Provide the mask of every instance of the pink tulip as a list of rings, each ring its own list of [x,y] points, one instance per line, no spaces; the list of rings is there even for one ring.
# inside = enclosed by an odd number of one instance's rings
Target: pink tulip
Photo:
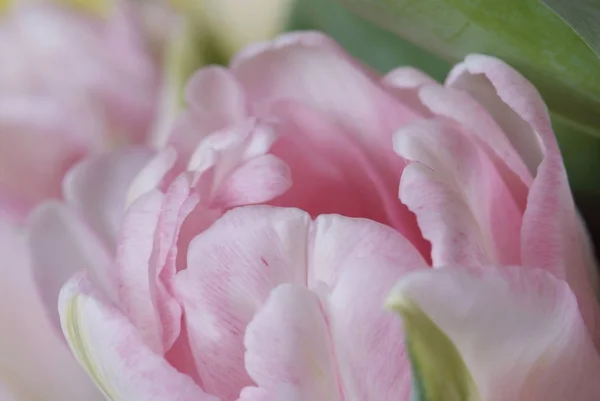
[[[30,266],[38,286],[36,309],[56,329],[61,326],[71,351],[109,400],[197,401],[336,400],[409,400],[413,387],[401,321],[383,308],[384,301],[407,317],[416,308],[428,317],[456,349],[468,373],[470,394],[468,400],[598,400],[600,363],[593,341],[599,340],[594,268],[587,239],[574,207],[562,162],[543,101],[530,83],[501,61],[485,56],[470,56],[455,68],[444,86],[410,68],[399,68],[382,79],[346,55],[335,43],[317,33],[298,33],[250,47],[238,55],[227,70],[215,67],[199,70],[186,87],[188,107],[174,127],[167,147],[153,155],[142,149],[131,148],[87,160],[70,171],[63,184],[64,202],[45,203],[28,220],[29,259],[10,246],[10,261]],[[33,345],[57,333],[49,329],[29,333]],[[71,400],[62,385],[44,399]],[[52,375],[68,374],[67,368],[53,370]],[[12,292],[0,291],[11,302],[15,302]],[[37,368],[41,361],[22,360]],[[424,377],[426,384],[440,378]]]
[[[0,77],[0,203],[18,219],[26,214],[29,209],[43,200],[60,195],[60,183],[66,171],[83,156],[111,148],[119,144],[141,142],[145,137],[152,119],[157,87],[155,68],[135,25],[124,4],[115,1],[115,7],[105,16],[89,15],[55,5],[43,4],[16,4],[0,23],[0,56],[3,61]]]

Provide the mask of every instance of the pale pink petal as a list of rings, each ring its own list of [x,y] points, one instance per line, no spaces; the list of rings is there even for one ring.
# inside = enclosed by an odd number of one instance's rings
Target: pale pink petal
[[[419,88],[426,86],[442,86],[426,74],[412,67],[400,67],[393,70],[383,77],[381,81],[384,87],[401,102],[411,107],[416,112],[422,116],[427,117],[433,116],[431,112],[421,101],[419,97]]]
[[[213,205],[219,205],[225,209],[232,207],[254,204],[266,202],[282,194],[292,185],[288,166],[278,158],[272,155],[268,154],[253,159],[239,167],[230,174],[219,188],[212,201]]]
[[[104,399],[70,354],[58,330],[49,319],[35,283],[24,233],[0,220],[0,252],[3,256],[3,261],[0,265],[3,278],[0,282],[0,319],[2,326],[0,333],[0,375],[3,387],[15,397],[14,401],[36,400],[61,401],[100,401]]]
[[[177,159],[177,153],[172,147],[167,147],[156,154],[139,172],[131,182],[129,188],[125,205],[128,207],[143,195],[152,190],[161,188],[174,167],[175,167]]]
[[[233,209],[193,240],[189,248],[188,269],[177,274],[176,285],[180,299],[183,304],[192,347],[202,382],[207,390],[225,399],[234,399],[242,388],[252,384],[243,365],[243,337],[247,325],[262,306],[273,289],[282,284],[288,283],[306,286],[326,296],[330,287],[333,292],[351,264],[361,271],[358,281],[351,281],[349,286],[361,281],[364,285],[365,274],[375,281],[374,285],[360,291],[368,299],[362,307],[357,307],[358,313],[368,310],[377,323],[384,294],[390,289],[377,286],[392,284],[407,269],[425,267],[426,263],[411,243],[390,227],[364,219],[352,219],[338,215],[320,216],[312,225],[307,214],[297,209],[291,209],[258,206]],[[342,303],[350,301],[344,297],[344,291],[342,287],[336,298],[336,312],[343,313]],[[356,330],[357,338],[363,339],[376,334],[366,329]],[[381,270],[371,255],[376,254],[387,263]],[[344,330],[348,321],[340,316],[339,330]],[[268,389],[270,396],[278,394],[279,389]],[[354,361],[361,355],[356,354],[348,359]],[[346,291],[355,291],[346,286]]]
[[[176,271],[178,233],[185,218],[193,209],[199,199],[190,194],[189,182],[183,175],[173,183],[165,195],[155,190],[144,195],[130,207],[123,221],[117,259],[119,286],[119,304],[125,313],[137,328],[149,347],[157,352],[163,352],[169,349],[179,334],[180,327],[181,309],[171,294],[171,282]]]
[[[530,189],[527,206],[523,219],[522,236],[522,261],[524,265],[546,269],[558,277],[566,279],[578,298],[584,319],[596,339],[600,331],[599,312],[592,284],[597,282],[597,272],[595,264],[590,256],[589,244],[582,224],[576,213],[560,151],[553,133],[547,110],[538,92],[525,78],[503,62],[487,56],[472,55],[468,57],[463,64],[458,65],[448,81],[453,85],[467,91],[485,106],[501,127],[532,173],[538,172]]]
[[[63,331],[74,354],[109,400],[186,401],[217,401],[217,399],[205,393],[191,378],[180,373],[166,362],[162,355],[157,355],[148,347],[138,331],[118,309],[103,301],[91,282],[82,275],[69,281],[61,291],[59,306]]]
[[[187,158],[202,138],[215,131],[223,129],[228,126],[237,124],[247,118],[247,106],[244,92],[234,76],[227,70],[220,67],[207,67],[196,72],[190,79],[186,87],[186,98],[189,109],[180,117],[175,126],[169,142],[180,154]]]
[[[287,401],[300,401],[302,400],[293,389],[288,390],[284,397],[281,396],[281,394],[272,394],[265,390],[261,388],[253,387],[245,387],[241,392],[238,401],[277,401],[283,399]],[[10,399],[6,401],[14,401]]]
[[[532,135],[532,130],[530,118],[544,118],[538,113],[547,114],[546,109],[542,100],[534,87],[505,63],[491,57],[479,55],[469,55],[464,62],[456,65],[447,78],[446,85],[466,92],[481,105],[485,108],[505,134],[508,140],[529,170],[531,175],[535,176],[536,170],[543,157],[543,149],[537,135]],[[519,80],[512,82],[505,81],[501,83],[507,85],[502,88],[495,88],[500,82],[494,85],[486,74],[488,67],[491,67],[489,72],[496,75],[504,70],[511,72]],[[492,142],[503,151],[507,148],[497,136]],[[510,96],[515,103],[511,105],[505,96]],[[500,91],[504,92],[504,95],[500,95]]]
[[[306,254],[310,217],[300,210],[263,207],[242,207],[229,212],[193,240],[189,247],[187,269],[176,274],[176,287],[178,296],[183,305],[191,344],[197,367],[205,390],[225,400],[235,400],[242,388],[252,384],[243,365],[244,350],[243,337],[246,327],[256,311],[266,300],[271,290],[280,284],[288,282],[306,284]]]
[[[248,326],[245,339],[246,349],[246,368],[256,383],[270,394],[274,394],[283,387],[292,386],[301,399],[391,400],[408,398],[411,388],[410,368],[405,354],[401,324],[394,315],[383,310],[382,305],[387,294],[398,279],[411,270],[427,266],[410,244],[387,227],[364,220],[343,218],[338,216],[323,216],[338,220],[317,220],[316,225],[325,226],[315,230],[315,241],[324,243],[320,251],[345,253],[345,238],[340,238],[338,248],[334,251],[326,248],[325,243],[333,246],[333,238],[344,228],[355,236],[355,246],[364,252],[355,252],[345,260],[339,256],[339,278],[330,286],[323,282],[313,284],[314,290],[320,297],[296,284],[284,284],[273,291],[270,298]],[[383,249],[380,255],[368,251],[369,245],[381,238],[369,236],[379,228],[390,231],[390,237],[397,239],[397,249]],[[312,263],[318,266],[327,260],[317,260]]]
[[[181,307],[173,295],[173,282],[177,269],[176,263],[181,239],[179,235],[184,221],[194,209],[198,203],[198,197],[190,192],[189,182],[186,177],[179,177],[169,188],[165,195],[163,207],[158,222],[154,243],[154,249],[150,261],[150,271],[156,271],[156,303],[162,324],[163,334],[163,341],[165,345],[165,350],[169,348],[180,334]]]
[[[361,137],[372,142],[374,146],[389,145],[391,133],[403,123],[415,118],[416,114],[408,107],[397,101],[383,89],[378,80],[363,67],[353,60],[335,43],[324,35],[314,32],[287,33],[272,41],[251,46],[232,62],[231,69],[244,88],[255,113],[259,116],[268,116],[273,104],[281,100],[295,100],[328,114],[338,123],[355,131]]]
[[[411,384],[408,362],[404,355],[401,326],[394,316],[381,308],[386,295],[398,279],[413,269],[427,268],[427,264],[410,243],[391,228],[365,219],[354,219],[333,215],[318,216],[313,226],[309,250],[309,288],[320,295],[319,322],[302,327],[295,319],[315,301],[304,301],[286,306],[287,295],[299,293],[292,287],[279,298],[275,293],[248,328],[246,340],[247,351],[246,358],[248,372],[259,385],[273,394],[280,385],[303,383],[300,392],[312,391],[319,376],[315,369],[305,372],[305,376],[296,380],[287,373],[301,374],[296,369],[312,362],[309,355],[335,355],[333,374],[337,383],[335,389],[343,392],[343,399],[366,399],[393,400],[410,392]],[[311,338],[318,335],[317,325],[325,325],[327,334],[319,338]],[[287,338],[292,342],[308,342],[303,346],[286,342]],[[275,344],[271,337],[284,339]],[[265,327],[257,330],[256,325]]]
[[[187,169],[193,173],[194,183],[199,185],[202,189],[200,190],[204,201],[210,201],[219,187],[233,171],[244,163],[267,153],[277,136],[271,127],[260,123],[255,119],[251,118],[222,130],[213,133],[202,140],[194,151],[189,161]]]
[[[404,258],[399,249],[394,252],[390,249],[379,254],[375,251],[371,254],[349,260],[344,264],[338,283],[332,290],[327,303],[331,340],[334,346],[338,367],[346,393],[346,400],[375,400],[388,401],[409,399],[412,386],[410,368],[404,347],[402,327],[396,316],[383,309],[382,305],[395,282],[411,271],[428,267],[420,257],[414,258],[415,252],[404,239],[398,238],[398,248],[409,250]]]
[[[528,187],[531,185],[533,178],[532,174],[511,143],[507,135],[485,108],[466,92],[451,87],[446,88],[438,86],[425,86],[420,90],[419,95],[424,105],[430,109],[434,114],[452,119],[460,124],[462,128],[488,155],[508,185],[516,200],[525,208]]]
[[[400,281],[387,302],[391,305],[410,307],[414,304],[437,325],[455,345],[473,378],[481,399],[493,401],[536,400],[558,401],[571,400],[593,401],[600,397],[600,360],[580,315],[576,299],[566,283],[541,270],[524,268],[520,266],[471,270],[460,268],[447,268],[417,272]]]
[[[375,255],[398,262],[398,272],[404,271],[404,266],[414,268],[427,266],[426,261],[409,241],[395,230],[385,225],[364,218],[356,219],[338,215],[320,215],[314,222],[311,230],[308,255],[309,259],[307,282],[309,288],[317,287],[321,282],[334,289],[337,282],[347,265],[366,258],[371,258]],[[371,271],[370,264],[364,271]]]
[[[83,271],[89,271],[90,275],[112,300],[116,300],[115,277],[112,270],[113,261],[111,253],[99,240],[84,222],[64,204],[56,202],[46,202],[33,212],[28,221],[27,227],[28,243],[30,247],[32,269],[43,302],[51,319],[58,329],[60,323],[56,306],[60,289],[68,279],[78,272]]]
[[[402,128],[395,137],[394,149],[404,158],[413,162],[404,170],[400,186],[400,199],[416,214],[423,234],[432,244],[432,259],[434,265],[458,264],[475,265],[490,263],[518,263],[520,259],[520,246],[521,210],[512,197],[505,183],[486,153],[472,140],[444,121],[424,120]]]
[[[119,287],[118,304],[125,314],[139,331],[141,337],[149,348],[158,353],[164,351],[164,344],[162,334],[162,325],[153,294],[155,290],[155,278],[157,274],[155,266],[151,265],[151,257],[153,253],[153,246],[164,198],[163,194],[155,190],[145,194],[130,207],[123,220],[117,253],[117,263]]]
[[[219,67],[208,67],[197,71],[189,80],[185,92],[186,98],[189,108],[195,112],[205,113],[220,121],[222,125],[234,123],[246,117],[246,100],[242,89],[234,76],[226,69]]]
[[[118,233],[126,207],[126,197],[132,181],[145,164],[150,160],[152,153],[142,146],[119,149],[99,156],[88,158],[71,169],[63,181],[63,194],[66,202],[83,217],[111,253],[115,250]]]
[[[247,350],[245,357],[246,369],[255,382],[269,393],[274,393],[281,384],[293,387],[299,399],[306,400],[317,400],[340,401],[345,399],[342,386],[337,370],[337,365],[329,339],[329,330],[324,312],[318,297],[303,286],[295,284],[285,284],[274,289],[264,306],[256,315],[248,326],[244,342]]]

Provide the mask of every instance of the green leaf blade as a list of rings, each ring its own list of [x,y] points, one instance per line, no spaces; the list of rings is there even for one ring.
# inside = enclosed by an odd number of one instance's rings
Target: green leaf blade
[[[550,9],[539,0],[341,0],[350,8],[381,26],[443,58],[452,63],[462,60],[468,53],[482,53],[499,57],[518,69],[538,87],[553,112],[587,127],[589,131],[600,137],[600,78],[600,60],[582,39]]]
[[[600,58],[600,3],[596,0],[540,0],[552,10],[578,34],[587,44],[596,55]]]

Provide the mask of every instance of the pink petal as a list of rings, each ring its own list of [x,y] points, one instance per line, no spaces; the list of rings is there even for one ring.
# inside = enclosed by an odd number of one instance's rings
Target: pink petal
[[[395,316],[383,310],[381,306],[394,283],[410,270],[427,267],[425,262],[409,243],[388,227],[365,220],[344,218],[340,216],[320,216],[315,223],[311,265],[316,274],[309,281],[309,288],[320,295],[320,299],[314,294],[296,284],[281,285],[271,293],[271,297],[248,326],[245,339],[246,349],[246,368],[256,383],[269,394],[273,394],[290,385],[301,399],[365,399],[392,400],[408,397],[411,387],[410,368],[404,352],[402,329]],[[326,271],[330,269],[338,273],[334,281]],[[376,243],[382,245],[377,254],[374,248]]]
[[[292,185],[288,166],[281,159],[269,154],[258,157],[244,164],[231,173],[219,188],[213,200],[213,204],[221,205],[223,209],[238,206],[257,204],[268,201],[282,194]]]
[[[156,266],[151,265],[151,258],[153,251],[153,246],[162,207],[164,195],[157,191],[152,191],[143,196],[130,207],[123,220],[117,253],[117,260],[119,287],[119,305],[125,314],[139,331],[147,346],[157,353],[164,351],[164,346],[162,334],[162,325],[153,294],[155,289]]]
[[[237,208],[227,213],[209,228],[194,239],[189,248],[188,269],[177,274],[176,288],[184,308],[192,348],[201,379],[206,389],[224,399],[235,399],[243,387],[253,384],[243,365],[244,351],[242,340],[248,324],[266,301],[273,289],[282,284],[289,283],[305,286],[316,291],[335,291],[346,271],[355,265],[361,272],[353,283],[374,281],[374,285],[356,290],[367,297],[373,294],[373,302],[361,300],[363,307],[357,307],[357,314],[367,311],[377,323],[384,294],[390,289],[377,286],[391,284],[408,268],[426,267],[426,263],[411,243],[390,227],[364,219],[350,219],[339,215],[321,216],[312,224],[307,214],[297,209],[274,208],[261,206]],[[370,256],[376,253],[389,262],[381,274],[379,267]],[[346,310],[340,304],[350,302],[340,290],[336,312]],[[356,328],[357,338],[369,338],[376,333]],[[277,395],[283,389],[267,389],[271,396]],[[340,318],[340,330],[345,330],[346,320]],[[386,274],[387,279],[379,279]]]
[[[558,277],[566,279],[579,300],[584,320],[596,339],[600,331],[599,312],[591,282],[597,282],[597,272],[591,254],[586,233],[576,213],[561,155],[552,130],[546,107],[535,88],[517,72],[499,60],[490,57],[474,55],[469,57],[455,69],[449,80],[453,85],[466,89],[484,105],[503,129],[530,170],[537,173],[530,189],[527,206],[523,219],[522,236],[522,258],[523,264],[548,270]]]
[[[540,270],[520,267],[503,267],[474,270],[447,268],[417,272],[400,281],[388,302],[394,304],[413,303],[423,312],[444,332],[457,348],[475,381],[481,399],[493,401],[532,400],[596,400],[600,395],[600,384],[596,378],[600,375],[600,360],[581,318],[576,299],[566,283]]]
[[[543,114],[547,114],[545,106],[534,87],[515,71],[507,65],[500,61],[491,57],[479,55],[469,55],[464,62],[456,65],[447,78],[446,85],[466,92],[486,109],[488,113],[492,116],[533,176],[543,156],[543,151],[539,139],[532,133],[529,118],[544,119]],[[488,68],[496,76],[503,71],[511,71],[511,75],[518,79],[513,82],[505,81],[502,88],[496,87],[486,72]],[[494,144],[500,145],[500,138],[494,138]],[[504,150],[506,146],[502,144],[500,148]],[[499,92],[505,92],[502,97]],[[511,99],[504,97],[509,95]],[[515,103],[511,105],[511,100]]]
[[[288,400],[296,400],[297,394],[297,390],[288,387],[277,391],[277,394],[273,394],[261,388],[253,387],[247,387],[242,390],[239,397],[238,401],[274,401],[283,399]]]
[[[277,136],[270,126],[262,124],[251,118],[205,137],[199,144],[190,158],[187,169],[193,173],[194,185],[197,185],[204,202],[209,205],[219,188],[238,167],[251,160],[267,153]]]
[[[192,111],[205,113],[220,121],[222,125],[234,123],[246,117],[246,100],[242,89],[234,76],[226,69],[219,67],[208,67],[197,71],[189,80],[185,91],[187,103]]]
[[[245,89],[249,100],[258,116],[268,115],[272,105],[281,100],[295,100],[321,111],[345,127],[356,130],[359,135],[372,142],[389,145],[390,135],[397,127],[416,116],[411,109],[398,102],[381,87],[379,81],[357,62],[353,60],[338,46],[324,35],[315,32],[288,33],[272,41],[252,46],[236,58],[231,65],[231,70]]]
[[[402,128],[396,135],[394,148],[401,156],[413,162],[404,171],[400,186],[400,198],[417,216],[423,234],[432,244],[432,257],[434,265],[456,264],[475,265],[498,262],[505,263],[518,263],[520,259],[520,244],[521,210],[512,197],[505,183],[486,153],[467,136],[442,121],[426,120]]]
[[[68,282],[61,292],[59,306],[63,331],[73,352],[108,399],[115,400],[182,401],[217,401],[217,399],[207,394],[190,378],[178,372],[165,361],[161,355],[157,355],[147,346],[137,330],[119,310],[104,302],[89,280],[84,277],[77,277]]]
[[[177,247],[178,234],[183,221],[197,203],[197,199],[190,195],[189,183],[185,177],[179,177],[164,195],[157,191],[152,191],[143,196],[130,207],[123,222],[117,258],[119,277],[119,304],[146,342],[148,346],[157,352],[168,350],[179,334],[180,327],[181,309],[171,294],[170,283],[176,271]]]
[[[332,290],[327,303],[331,340],[334,345],[337,364],[346,394],[346,399],[373,400],[388,400],[409,399],[412,386],[410,368],[403,341],[402,326],[396,317],[382,308],[385,299],[395,282],[411,271],[428,267],[421,258],[410,258],[410,251],[405,259],[398,253],[365,256],[349,261],[345,264],[338,283]],[[399,247],[404,242],[398,241]]]
[[[242,388],[252,383],[244,368],[243,360],[244,354],[243,337],[246,326],[256,311],[266,300],[271,290],[281,283],[292,282],[301,284],[306,282],[306,253],[308,228],[310,224],[309,216],[297,209],[283,209],[264,207],[234,208],[193,240],[189,247],[187,269],[178,273],[175,282],[178,296],[183,305],[191,344],[197,368],[205,389],[225,400],[235,400]]]
[[[460,124],[465,133],[483,149],[494,164],[508,186],[515,199],[524,210],[528,189],[533,179],[532,174],[513,146],[507,135],[488,112],[483,105],[477,102],[477,100],[464,91],[453,88],[444,88],[438,85],[434,86],[429,85],[422,88],[419,93],[422,102],[436,115],[450,118]]]
[[[295,284],[284,284],[273,290],[266,303],[248,326],[244,342],[247,349],[245,358],[247,370],[255,382],[269,393],[273,393],[283,384],[294,388],[295,399],[341,401],[344,397],[337,371],[337,364],[330,345],[328,327],[324,313],[318,297],[302,286]]]
[[[419,70],[411,67],[400,67],[389,72],[386,76],[382,78],[382,85],[401,102],[409,106],[417,113],[425,117],[433,116],[431,112],[421,101],[419,97],[419,88],[426,86],[441,86],[435,80]]]
[[[315,288],[324,283],[329,287],[336,288],[340,275],[358,260],[373,258],[373,254],[385,259],[397,262],[397,272],[404,272],[404,266],[411,268],[423,267],[427,266],[426,261],[409,241],[395,230],[385,225],[366,219],[356,219],[338,215],[320,215],[314,222],[311,230],[308,254],[309,258],[307,285],[311,288]],[[367,264],[365,271],[377,270],[380,266]]]
[[[127,208],[143,195],[155,189],[161,189],[170,176],[178,173],[174,169],[178,156],[176,151],[170,147],[166,147],[156,154],[139,172],[131,182],[127,195],[126,206]]]
[[[429,253],[428,246],[421,236],[414,215],[398,201],[397,188],[404,164],[403,160],[396,155],[388,143],[385,150],[375,149],[367,139],[358,137],[352,130],[346,130],[323,113],[297,103],[280,103],[276,108],[278,117],[282,120],[277,129],[282,135],[272,148],[272,152],[290,166],[293,185],[288,191],[272,203],[279,206],[299,207],[314,216],[321,214],[336,213],[351,217],[364,217],[392,226],[413,242],[425,255]]]
[[[46,202],[33,212],[28,221],[28,237],[31,255],[31,265],[41,298],[46,308],[49,316],[58,329],[60,324],[56,306],[60,289],[68,279],[78,272],[83,271],[88,271],[95,281],[107,294],[112,299],[116,299],[115,277],[112,273],[113,259],[111,253],[100,241],[83,221],[70,209],[66,205],[56,202]]]
[[[151,153],[148,149],[141,147],[129,147],[87,159],[77,165],[67,174],[63,183],[63,191],[64,197],[69,206],[79,213],[103,242],[107,249],[112,252],[115,247],[119,229],[126,207],[126,198],[130,185],[134,178],[142,168],[150,159]]]
[[[3,256],[2,277],[0,288],[0,319],[2,326],[0,333],[0,373],[2,377],[0,387],[6,386],[6,390],[14,396],[15,401],[36,399],[52,401],[76,401],[80,400],[99,401],[104,399],[70,354],[59,333],[48,317],[46,309],[36,287],[24,234],[0,220],[0,252]],[[4,395],[0,393],[0,399],[5,400]]]
[[[244,92],[237,80],[229,71],[219,67],[207,67],[196,72],[190,79],[186,87],[186,98],[188,105],[188,109],[180,118],[168,142],[177,150],[180,155],[189,157],[190,151],[196,147],[200,140],[210,133],[240,122],[247,118],[247,106]]]

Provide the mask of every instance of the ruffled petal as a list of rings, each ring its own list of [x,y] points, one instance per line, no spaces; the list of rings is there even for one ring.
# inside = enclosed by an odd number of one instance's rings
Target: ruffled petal
[[[522,238],[522,261],[524,265],[546,269],[556,276],[567,280],[579,300],[584,320],[600,345],[599,309],[597,303],[597,268],[592,257],[587,234],[576,212],[560,151],[553,132],[547,110],[537,90],[515,70],[498,59],[473,54],[455,68],[448,81],[450,85],[467,91],[485,107],[505,133],[535,178],[530,188],[526,211],[523,217]]]
[[[402,157],[413,162],[405,168],[400,185],[400,199],[415,213],[424,236],[432,243],[432,263],[437,266],[449,264],[479,265],[493,263],[518,263],[520,259],[520,235],[522,211],[512,196],[507,186],[486,153],[466,135],[442,120],[424,120],[404,127],[396,134],[394,148]]]
[[[416,272],[400,281],[388,300],[388,305],[402,314],[409,324],[417,317],[430,319],[432,326],[412,324],[408,335],[414,337],[408,348],[416,368],[436,362],[423,357],[436,358],[434,354],[419,353],[418,343],[435,337],[427,335],[436,327],[449,339],[460,355],[476,387],[477,399],[496,401],[523,400],[596,400],[600,395],[600,383],[595,379],[600,373],[600,360],[581,317],[575,297],[566,283],[541,270],[518,267],[489,268],[473,270],[449,267],[440,269]],[[438,371],[439,376],[427,376],[428,370],[421,370],[424,388],[433,391],[431,384],[457,372],[453,371]],[[430,328],[420,336],[418,329]]]
[[[146,344],[138,331],[118,309],[103,301],[91,282],[81,275],[69,281],[61,291],[59,306],[63,331],[73,353],[105,396],[111,401],[130,400],[174,401],[217,401],[218,399],[207,394],[190,378],[178,372],[160,355],[155,354]]]

